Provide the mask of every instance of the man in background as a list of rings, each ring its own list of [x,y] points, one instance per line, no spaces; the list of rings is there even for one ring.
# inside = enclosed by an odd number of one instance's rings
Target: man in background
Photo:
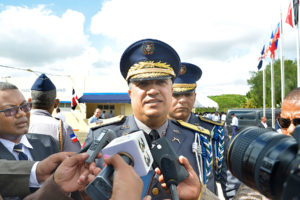
[[[81,146],[71,126],[61,120],[58,120],[52,117],[53,110],[58,107],[59,103],[59,99],[56,98],[56,87],[52,82],[45,74],[41,74],[36,80],[32,86],[31,91],[31,97],[28,102],[32,102],[31,121],[29,129],[29,132],[34,133],[49,135],[53,137],[56,141],[61,151],[65,151],[76,152],[80,150]]]
[[[102,121],[100,117],[101,117],[101,109],[100,108],[96,108],[92,117],[89,118],[88,123],[91,124],[96,123],[96,124],[101,122]]]
[[[232,136],[233,138],[236,134],[237,136],[238,130],[238,119],[233,112],[231,115],[232,121],[231,125],[232,129]]]
[[[267,128],[268,127],[267,123],[267,119],[264,115],[263,117],[262,115],[261,120],[258,124],[258,127],[261,128]]]
[[[56,114],[55,118],[58,119],[63,120],[61,121],[66,122],[65,116],[61,113],[61,111],[59,107],[57,107],[56,110]]]

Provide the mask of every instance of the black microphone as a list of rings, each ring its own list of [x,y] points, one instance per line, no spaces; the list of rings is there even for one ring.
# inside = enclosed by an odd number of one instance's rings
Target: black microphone
[[[89,156],[86,160],[85,162],[89,163],[93,162],[100,151],[114,139],[116,138],[116,133],[110,129],[103,129],[99,135],[92,143],[88,148],[88,150],[86,146],[84,149],[86,150],[87,149],[87,153],[89,154]],[[84,150],[79,151],[82,152],[84,152]]]
[[[151,151],[154,161],[159,167],[164,178],[164,180],[171,192],[172,198],[174,200],[179,200],[176,187],[179,183],[188,177],[188,173],[184,166],[179,163],[178,157],[176,153],[171,144],[166,137],[161,137],[161,138],[152,142],[152,146]]]
[[[102,152],[105,155],[113,155],[117,153],[124,159],[126,163],[133,166],[134,169],[139,176],[143,176],[147,174],[151,168],[153,160],[147,141],[144,135],[143,131],[138,131],[133,133],[116,138],[103,149]],[[88,195],[94,200],[101,199],[105,200],[110,198],[112,194],[114,168],[110,165],[107,165],[93,181],[87,186],[85,190]]]

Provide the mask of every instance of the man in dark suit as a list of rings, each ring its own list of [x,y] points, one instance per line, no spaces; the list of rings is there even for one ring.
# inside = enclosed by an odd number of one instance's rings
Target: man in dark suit
[[[0,82],[0,159],[13,160],[33,160],[37,161],[42,160],[54,153],[59,152],[58,146],[54,139],[50,136],[34,134],[28,134],[29,123],[31,104],[26,102],[24,97],[15,85],[8,83],[4,82]],[[28,185],[32,188],[38,188],[40,185],[37,180],[30,185]]]
[[[264,115],[263,117],[262,115],[261,120],[258,124],[258,127],[261,128],[268,128],[267,121],[267,119]]]

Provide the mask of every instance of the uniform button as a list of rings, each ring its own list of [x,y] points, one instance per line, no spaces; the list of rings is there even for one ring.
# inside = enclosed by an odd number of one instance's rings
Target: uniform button
[[[155,186],[152,190],[152,194],[155,196],[158,195],[159,191],[160,190],[156,187]]]

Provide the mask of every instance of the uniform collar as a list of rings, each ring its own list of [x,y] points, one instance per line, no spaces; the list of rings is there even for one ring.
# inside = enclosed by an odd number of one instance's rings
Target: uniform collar
[[[37,115],[41,115],[50,116],[52,117],[50,113],[48,111],[41,109],[32,109],[31,112],[31,114]]]
[[[17,144],[13,142],[12,141],[1,138],[0,137],[0,142],[11,152],[13,152],[14,146]],[[23,145],[29,149],[33,149],[32,145],[29,142],[26,136],[24,134],[21,138],[21,139],[19,143],[23,144]]]
[[[139,120],[134,116],[134,118],[138,128],[144,131],[148,134],[150,133],[152,129],[150,128],[142,122]],[[160,137],[164,136],[166,133],[166,132],[168,125],[168,120],[166,120],[166,122],[159,128],[155,130],[159,133]]]

